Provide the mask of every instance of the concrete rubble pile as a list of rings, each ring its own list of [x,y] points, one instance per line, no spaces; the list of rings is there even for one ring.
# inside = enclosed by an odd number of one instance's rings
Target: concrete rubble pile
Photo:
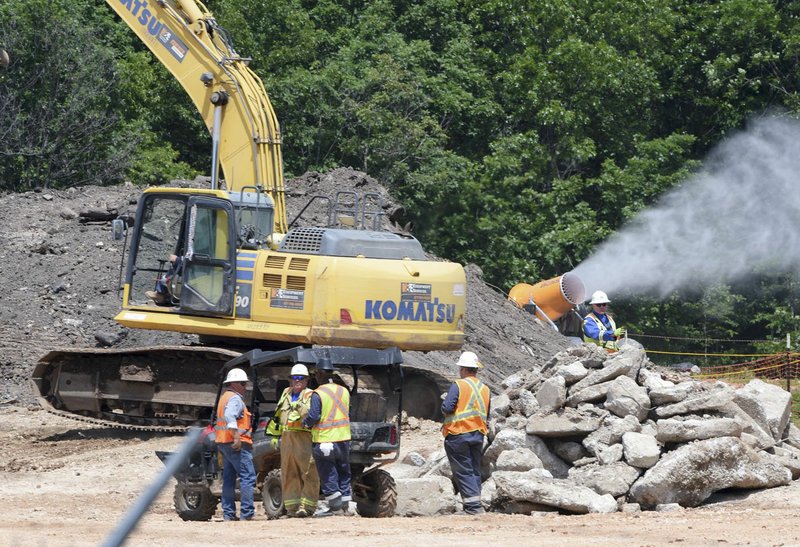
[[[501,395],[493,395],[488,446],[484,455],[483,503],[488,510],[529,514],[541,511],[558,511],[570,513],[603,513],[619,511],[668,510],[699,506],[716,491],[727,489],[759,489],[784,485],[800,477],[800,430],[790,423],[791,395],[780,387],[755,379],[738,389],[721,382],[698,381],[681,374],[671,374],[672,382],[653,369],[643,350],[628,347],[612,356],[595,347],[582,344],[556,354],[541,370],[520,371],[503,380]],[[444,450],[426,456],[414,452],[392,471],[398,483],[398,513],[410,516],[450,513],[459,509],[459,500],[453,491]]]

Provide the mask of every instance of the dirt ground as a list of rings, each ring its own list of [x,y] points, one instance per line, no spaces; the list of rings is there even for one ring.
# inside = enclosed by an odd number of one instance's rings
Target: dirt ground
[[[727,494],[700,508],[674,512],[570,516],[557,514],[458,516],[376,519],[349,517],[267,520],[259,504],[258,516],[251,522],[222,522],[219,514],[210,522],[182,522],[172,508],[173,481],[169,482],[129,537],[127,544],[152,546],[197,545],[297,544],[393,546],[400,545],[505,545],[516,544],[559,545],[800,545],[797,517],[800,512],[800,484],[796,481],[789,486],[746,494]],[[179,436],[137,433],[103,428],[47,414],[34,407],[7,404],[0,409],[0,441],[5,448],[0,456],[0,515],[0,544],[14,546],[70,546],[98,544],[107,539],[131,506],[163,468],[154,450],[174,450],[182,443]],[[402,433],[403,452],[441,442],[434,428],[424,427],[416,431]]]

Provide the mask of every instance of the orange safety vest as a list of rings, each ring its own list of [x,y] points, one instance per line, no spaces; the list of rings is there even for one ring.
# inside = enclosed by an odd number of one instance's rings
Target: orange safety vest
[[[318,443],[347,441],[351,439],[349,412],[350,393],[347,389],[339,385],[328,383],[318,387],[315,391],[319,396],[321,401],[321,420],[312,428],[312,442]]]
[[[217,408],[217,416],[215,428],[216,434],[216,442],[220,444],[232,443],[234,439],[232,430],[228,429],[226,420],[224,416],[225,407],[230,399],[235,396],[241,396],[232,390],[227,390],[220,398]],[[240,438],[243,443],[248,443],[252,445],[251,420],[251,413],[245,405],[243,415],[237,419],[237,427],[241,435]]]
[[[291,398],[292,390],[290,386],[283,391],[277,406],[276,414],[279,418],[282,430],[307,431],[311,430],[302,426],[302,420],[309,412],[313,390],[306,388],[301,391],[299,398],[293,402]]]
[[[479,430],[485,436],[488,432],[487,424],[490,395],[488,387],[475,377],[470,376],[456,381],[459,391],[458,401],[454,413],[445,417],[442,432],[445,437],[451,434],[461,434]]]

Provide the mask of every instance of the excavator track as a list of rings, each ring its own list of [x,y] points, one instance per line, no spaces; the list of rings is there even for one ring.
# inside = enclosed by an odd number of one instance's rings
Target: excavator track
[[[78,421],[123,430],[150,432],[171,433],[185,433],[189,428],[189,426],[162,426],[125,424],[113,421],[113,419],[104,419],[94,418],[89,416],[79,415],[49,407],[44,409],[49,413]]]
[[[234,350],[209,347],[175,346],[151,346],[147,347],[113,349],[71,348],[54,350],[45,355],[36,366],[32,378],[34,392],[43,408],[54,414],[82,421],[121,429],[158,432],[181,432],[192,426],[205,426],[210,419],[220,379],[220,370],[225,362],[242,353]]]
[[[144,347],[111,349],[79,348],[55,349],[41,358],[32,375],[33,390],[41,406],[50,413],[84,422],[120,429],[154,432],[180,433],[193,426],[206,426],[211,419],[223,365],[231,359],[240,355],[243,351],[209,346],[148,346]],[[450,380],[437,372],[416,367],[403,366],[404,384],[403,409],[411,416],[436,420],[441,419],[440,394],[448,389]]]

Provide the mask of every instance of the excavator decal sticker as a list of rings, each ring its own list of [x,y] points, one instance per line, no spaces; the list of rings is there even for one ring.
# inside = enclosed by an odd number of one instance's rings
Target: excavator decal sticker
[[[254,273],[256,253],[245,252],[237,251],[236,270],[236,279],[237,283],[235,304],[236,308],[236,317],[241,318],[251,318],[252,289],[252,281],[254,277]]]
[[[401,301],[407,301],[430,302],[431,300],[432,288],[430,284],[410,283],[403,282],[405,283],[401,283]]]
[[[236,296],[235,300],[236,314],[237,318],[251,318],[252,287],[252,283],[237,283],[236,290]]]
[[[305,291],[279,288],[272,288],[270,291],[270,307],[276,308],[295,309],[303,309],[304,305],[304,301]]]
[[[419,322],[454,323],[456,305],[440,303],[437,297],[431,302],[420,302],[408,300],[397,302],[389,300],[365,300],[365,319],[383,320],[412,321]]]
[[[137,21],[144,27],[150,35],[156,37],[175,58],[178,62],[182,62],[188,52],[188,48],[175,34],[168,26],[158,20],[155,16],[148,8],[148,4],[146,0],[120,0],[120,4],[124,6],[134,17],[138,17]]]
[[[241,253],[237,257],[237,269],[242,268],[248,269],[252,270],[255,266],[255,258],[244,257]]]

